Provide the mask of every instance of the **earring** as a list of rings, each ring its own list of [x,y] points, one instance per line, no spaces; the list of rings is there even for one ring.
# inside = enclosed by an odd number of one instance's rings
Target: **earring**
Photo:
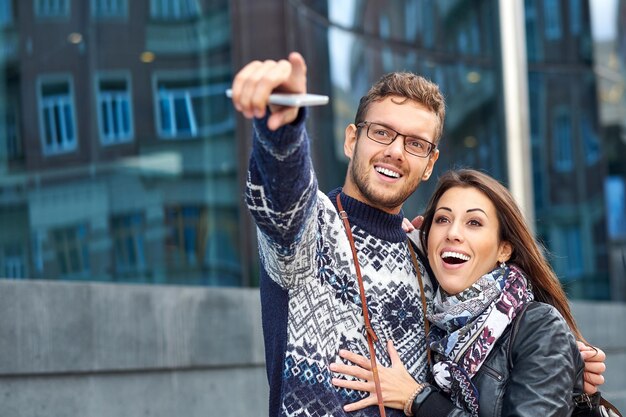
[[[505,269],[506,267],[506,265],[505,261],[501,261],[500,264],[500,268]]]

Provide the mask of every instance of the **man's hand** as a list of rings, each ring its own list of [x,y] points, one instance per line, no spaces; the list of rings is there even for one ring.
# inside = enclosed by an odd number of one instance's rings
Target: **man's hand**
[[[287,60],[283,59],[278,61],[269,60],[263,61],[254,61],[248,64],[238,72],[234,79],[232,87],[232,99],[234,107],[247,118],[260,118],[265,116],[270,94],[274,92],[301,94],[306,93],[306,64],[302,56],[296,52],[292,52]],[[271,115],[268,120],[268,129],[275,130],[294,121],[298,114],[298,108],[270,105]]]
[[[347,365],[340,363],[333,363],[329,365],[331,371],[360,379],[358,380],[332,378],[331,383],[336,386],[352,390],[370,392],[369,396],[359,401],[344,406],[344,411],[349,412],[359,410],[369,406],[377,405],[378,401],[370,360],[363,356],[342,349],[339,356],[351,362],[355,365]],[[392,363],[391,367],[384,367],[379,364],[377,365],[384,406],[402,410],[406,401],[419,385],[408,372],[402,362],[392,342],[388,341],[387,346],[390,359]]]
[[[590,395],[595,393],[598,391],[598,387],[604,383],[604,378],[602,375],[606,369],[605,363],[606,357],[605,353],[601,349],[590,346],[578,341],[577,344],[585,363],[584,378],[584,392]]]

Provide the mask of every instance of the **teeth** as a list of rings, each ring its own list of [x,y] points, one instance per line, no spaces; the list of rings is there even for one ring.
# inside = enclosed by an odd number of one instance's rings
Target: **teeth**
[[[459,253],[450,251],[447,251],[442,253],[441,257],[444,258],[455,258],[460,259],[464,261],[470,261],[470,256]]]
[[[384,175],[395,178],[399,178],[400,176],[398,173],[388,169],[380,167],[375,167],[376,171],[383,174]]]

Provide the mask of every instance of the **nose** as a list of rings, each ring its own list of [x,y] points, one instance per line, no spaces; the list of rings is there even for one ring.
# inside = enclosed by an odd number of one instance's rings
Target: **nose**
[[[458,221],[453,221],[453,222],[449,224],[449,226],[447,230],[447,235],[446,237],[448,241],[453,241],[462,242],[463,240],[463,236],[461,230],[461,226]]]
[[[401,160],[405,158],[404,150],[404,146],[405,136],[400,134],[398,134],[394,140],[390,144],[386,146],[385,151],[385,155],[395,159]]]

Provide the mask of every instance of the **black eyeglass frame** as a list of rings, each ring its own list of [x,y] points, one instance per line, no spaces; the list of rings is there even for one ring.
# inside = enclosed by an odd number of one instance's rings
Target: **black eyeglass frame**
[[[437,145],[425,139],[413,136],[400,133],[394,129],[388,126],[383,123],[377,122],[364,121],[356,124],[356,128],[360,129],[367,126],[366,135],[370,140],[383,145],[391,145],[400,135],[405,139],[404,146],[405,151],[411,155],[423,158],[427,158],[431,155],[433,151],[437,149]],[[370,127],[373,124],[379,125],[396,134],[389,142],[383,142],[379,140],[372,138],[369,131]],[[420,155],[413,152],[408,149],[407,150],[406,141],[407,136],[408,137],[427,143],[430,147],[429,151],[424,155]]]

